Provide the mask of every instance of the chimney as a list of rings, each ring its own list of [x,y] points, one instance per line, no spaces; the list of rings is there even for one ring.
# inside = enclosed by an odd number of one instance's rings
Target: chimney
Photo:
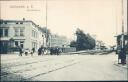
[[[25,21],[25,18],[23,18],[23,21]]]

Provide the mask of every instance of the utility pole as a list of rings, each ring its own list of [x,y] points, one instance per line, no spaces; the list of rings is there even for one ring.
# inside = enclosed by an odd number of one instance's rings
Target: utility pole
[[[124,4],[123,0],[122,1],[122,29],[121,42],[122,43],[121,46],[121,53],[120,51],[121,59],[121,64],[126,64],[126,55],[125,44],[125,40],[124,27]]]
[[[46,47],[48,47],[48,36],[47,23],[47,0],[46,1]]]
[[[127,23],[127,37],[128,35],[128,21]],[[126,3],[128,4],[128,1],[126,0]],[[128,6],[127,4],[126,7],[127,10]],[[126,20],[128,20],[128,15],[127,18]],[[126,13],[128,14],[128,10]],[[128,42],[127,43],[128,45]]]
[[[122,48],[124,48],[124,9],[123,4],[123,0],[122,1]]]

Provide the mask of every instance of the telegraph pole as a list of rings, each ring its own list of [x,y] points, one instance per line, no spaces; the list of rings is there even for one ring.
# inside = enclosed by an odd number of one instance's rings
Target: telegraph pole
[[[123,0],[122,1],[122,48],[124,48],[124,9],[123,4]]]
[[[122,33],[121,38],[122,42],[121,46],[122,44],[121,50],[121,54],[120,52],[121,58],[121,64],[126,64],[126,55],[125,44],[125,40],[124,27],[124,4],[123,0],[122,1]]]
[[[128,35],[128,21],[127,23],[127,37]],[[128,7],[128,1],[126,0],[127,5],[126,6],[126,10]],[[127,18],[126,20],[128,20],[128,15]],[[128,14],[128,10],[126,13]],[[127,43],[128,45],[128,40]]]
[[[48,33],[47,30],[48,32],[47,27],[47,0],[46,1],[46,47],[48,47]]]

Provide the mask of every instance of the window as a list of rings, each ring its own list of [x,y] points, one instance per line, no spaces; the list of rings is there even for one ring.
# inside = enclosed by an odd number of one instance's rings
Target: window
[[[21,47],[24,48],[24,41],[21,41],[20,44]]]
[[[19,32],[18,28],[15,28],[15,36],[19,36]]]
[[[18,46],[18,41],[15,41],[15,46]]]
[[[35,48],[34,43],[33,41],[32,44],[32,48]]]
[[[37,43],[36,42],[32,42],[32,48],[37,48]]]
[[[7,28],[5,29],[6,28],[1,28],[0,31],[0,37],[8,37],[8,29]]]
[[[24,28],[15,28],[15,36],[24,36]]]
[[[34,37],[34,30],[32,30],[32,37]]]
[[[5,29],[4,32],[6,37],[8,37],[8,29]]]
[[[38,32],[37,34],[37,39],[38,37]]]
[[[37,38],[37,32],[33,30],[32,31],[32,37]]]
[[[20,30],[20,36],[24,36],[24,29],[22,27]]]
[[[0,29],[0,37],[4,36],[3,35],[3,29]]]
[[[35,30],[34,32],[34,36],[32,37],[35,37]]]
[[[35,39],[36,37],[37,31],[36,33],[35,31]]]
[[[2,20],[1,22],[0,20],[0,24],[3,24]]]
[[[18,24],[18,22],[15,23]]]

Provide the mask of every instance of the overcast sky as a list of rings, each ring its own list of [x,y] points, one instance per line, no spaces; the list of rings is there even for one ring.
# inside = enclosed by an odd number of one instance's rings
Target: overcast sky
[[[92,35],[96,35],[96,39],[101,40],[109,45],[117,44],[116,43],[116,39],[114,36],[121,33],[121,0],[48,0],[47,3],[47,19],[48,27],[51,31],[52,33],[56,33],[60,35],[64,35],[68,37],[69,38],[74,38],[74,34],[77,27],[78,28],[82,29],[85,33],[89,33]],[[36,1],[1,1],[1,19],[8,19],[21,20],[22,18],[26,18],[26,20],[31,20],[40,25],[40,26],[44,26],[46,25],[45,21],[46,22],[45,18],[46,16],[46,4],[45,0],[38,0]]]

